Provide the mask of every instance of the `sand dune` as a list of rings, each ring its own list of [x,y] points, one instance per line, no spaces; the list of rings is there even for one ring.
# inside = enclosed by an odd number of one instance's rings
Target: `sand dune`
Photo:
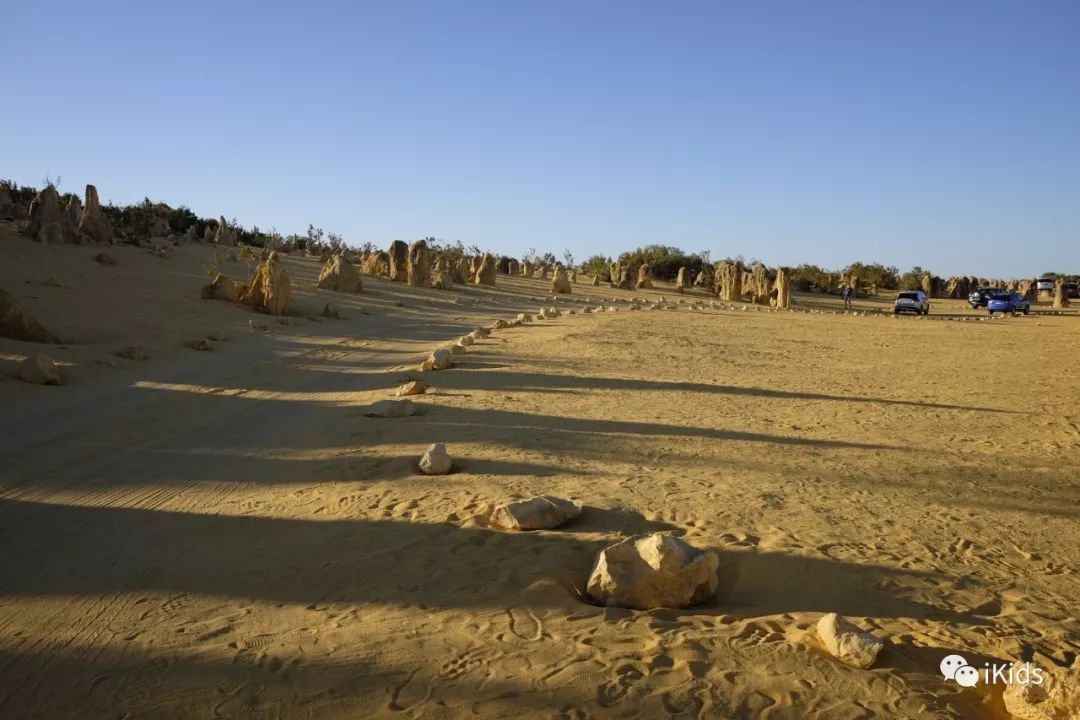
[[[426,350],[483,324],[550,305],[550,281],[499,276],[497,287],[435,291],[365,276],[361,295],[314,290],[318,260],[288,256],[298,312],[284,322],[198,296],[213,249],[191,244],[162,259],[132,246],[110,249],[115,267],[92,262],[99,248],[38,245],[0,229],[0,284],[68,344],[47,349],[61,365],[66,385],[46,388],[15,381],[15,363],[41,347],[0,338],[0,717],[536,717],[1005,718],[1000,687],[965,689],[940,677],[937,663],[951,652],[979,661],[1026,658],[1045,668],[1069,665],[1080,650],[1080,536],[1078,315],[1038,316],[981,322],[958,301],[937,301],[931,319],[721,310],[628,311],[629,297],[677,299],[668,285],[634,293],[580,284],[555,304],[565,309],[616,297],[620,312],[569,315],[496,332],[469,348],[455,369],[423,375],[434,391],[416,398],[416,417],[365,418],[363,408],[412,378]],[[597,551],[625,536],[664,529],[722,555],[720,593],[702,607],[641,612],[587,605],[577,598]],[[473,519],[501,502],[545,493],[573,498],[587,507],[581,517],[559,530],[512,534],[487,529]],[[812,629],[824,612],[840,612],[887,641],[871,671],[841,665],[822,651]],[[451,476],[423,477],[414,464],[431,442],[446,442],[457,464]],[[122,360],[112,353],[131,342],[144,345],[148,361]],[[199,353],[182,344],[212,332],[228,338]],[[833,298],[799,296],[797,308],[834,310]],[[340,321],[317,317],[326,301],[340,308]],[[225,262],[222,271],[242,279],[250,266]],[[876,311],[884,301],[863,300],[856,309]],[[268,323],[270,332],[252,331],[252,318]]]

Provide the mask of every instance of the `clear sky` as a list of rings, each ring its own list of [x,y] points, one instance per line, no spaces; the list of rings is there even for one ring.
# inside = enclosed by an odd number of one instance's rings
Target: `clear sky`
[[[997,0],[602,2],[499,0],[344,2],[128,2],[16,2],[4,8],[4,68],[0,75],[0,175],[28,185],[61,175],[63,192],[94,182],[106,202],[129,203],[146,197],[285,233],[303,231],[311,223],[342,234],[350,245],[434,236],[510,254],[571,250],[578,260],[654,242],[789,265],[810,262],[835,269],[855,260],[924,266],[941,275],[1028,276],[1046,271],[1080,272],[1080,2]]]

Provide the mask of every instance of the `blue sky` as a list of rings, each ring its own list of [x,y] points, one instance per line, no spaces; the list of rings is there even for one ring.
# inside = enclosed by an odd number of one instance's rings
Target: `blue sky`
[[[809,262],[835,268],[857,260],[926,267],[941,275],[964,273],[1010,277],[1056,270],[1080,272],[1080,2],[910,1],[898,2],[530,2],[175,2],[19,2],[5,10],[5,69],[0,85],[0,175],[28,185],[61,175],[63,191],[95,183],[104,199],[123,204],[148,197],[288,234],[313,224],[342,234],[351,245],[433,235],[506,253],[570,249],[578,259],[655,242],[790,265]]]

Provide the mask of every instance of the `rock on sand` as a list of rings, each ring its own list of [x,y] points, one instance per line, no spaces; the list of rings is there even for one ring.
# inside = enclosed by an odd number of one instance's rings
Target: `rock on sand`
[[[828,652],[841,661],[858,668],[866,669],[872,666],[883,646],[883,642],[875,636],[865,631],[836,613],[829,613],[821,617],[817,625],[818,636]]]
[[[427,385],[419,381],[410,381],[398,387],[395,392],[395,395],[400,397],[405,396],[410,396],[424,394],[428,388]]]
[[[380,400],[371,404],[363,414],[369,417],[390,418],[408,417],[416,414],[417,409],[414,403],[409,400]]]
[[[26,382],[47,385],[62,385],[62,380],[59,369],[53,361],[42,353],[38,353],[24,359],[20,365],[20,378]]]
[[[436,443],[431,445],[420,459],[418,464],[419,468],[424,474],[433,475],[441,475],[448,474],[452,467],[452,460],[444,444],[440,443]]]
[[[508,530],[525,530],[548,529],[559,526],[580,515],[582,511],[581,506],[570,500],[553,496],[539,496],[530,499],[513,502],[497,507],[492,513],[491,522],[493,526]]]
[[[49,332],[34,318],[23,311],[15,300],[13,296],[0,288],[0,337],[4,337],[22,341],[42,343],[60,343],[59,338]]]
[[[718,585],[719,558],[714,552],[700,550],[669,534],[656,533],[648,535],[632,537],[609,547],[598,554],[587,584],[587,594],[593,601],[605,605],[644,610],[654,608],[683,608],[703,601],[714,593]]]
[[[444,348],[440,348],[432,351],[422,364],[422,370],[429,371],[436,371],[446,369],[453,367],[453,356],[450,350]]]

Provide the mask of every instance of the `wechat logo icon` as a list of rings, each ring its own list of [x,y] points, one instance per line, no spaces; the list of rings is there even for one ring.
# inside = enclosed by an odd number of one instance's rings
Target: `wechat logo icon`
[[[953,654],[945,657],[941,662],[939,668],[944,678],[948,680],[953,680],[962,687],[970,688],[976,686],[979,680],[979,675],[976,669],[967,664],[965,658],[959,655]]]

